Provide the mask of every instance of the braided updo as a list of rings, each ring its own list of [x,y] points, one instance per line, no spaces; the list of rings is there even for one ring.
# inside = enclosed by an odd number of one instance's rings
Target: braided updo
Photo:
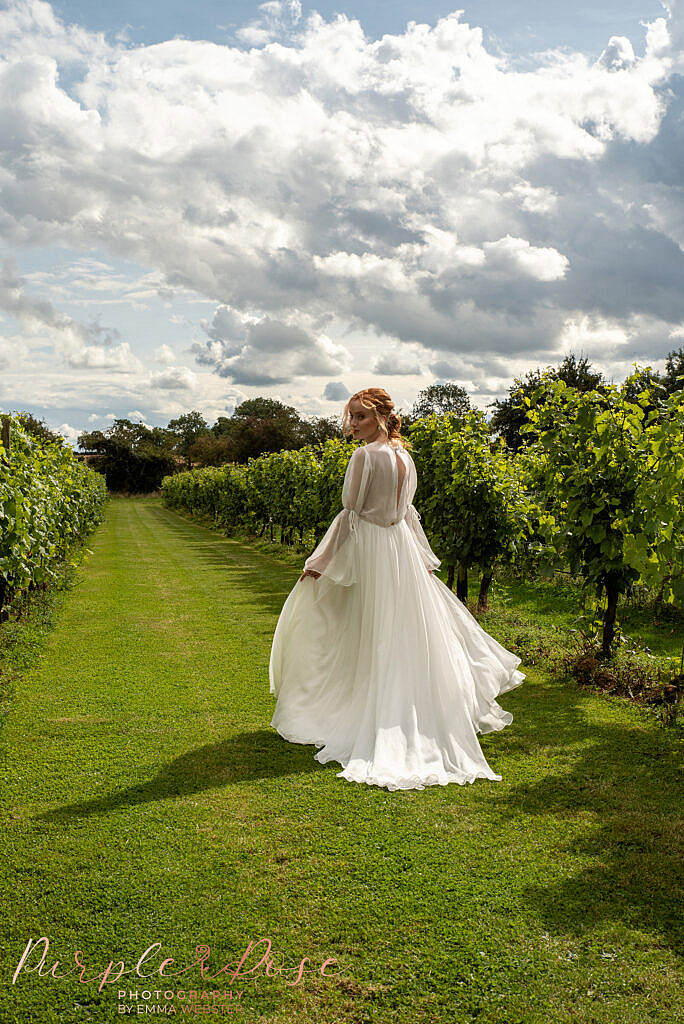
[[[388,442],[399,442],[404,448],[408,447],[408,442],[401,436],[401,417],[394,411],[394,403],[385,389],[374,387],[370,387],[361,390],[349,397],[344,409],[342,427],[344,435],[351,435],[351,426],[349,420],[349,405],[355,399],[359,400],[364,407],[372,410],[380,430],[386,434]]]

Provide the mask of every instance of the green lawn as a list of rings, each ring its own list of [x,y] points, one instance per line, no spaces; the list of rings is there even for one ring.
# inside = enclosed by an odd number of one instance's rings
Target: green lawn
[[[242,991],[241,1005],[227,1019],[286,1024],[469,1022],[543,1024],[672,1024],[683,1012],[677,906],[681,845],[676,794],[681,730],[662,730],[649,713],[623,700],[588,694],[525,663],[526,682],[500,701],[515,717],[507,730],[480,738],[488,761],[504,781],[394,793],[337,779],[338,764],[314,762],[315,747],[287,744],[269,725],[274,702],[268,687],[268,653],[279,610],[298,575],[298,563],[230,538],[166,509],[158,498],[113,499],[40,656],[17,685],[2,731],[2,892],[0,1021],[40,1024],[120,1020],[118,991]],[[198,944],[211,946],[210,974],[239,961],[249,941],[270,938],[275,960],[295,974],[303,956],[315,967],[334,956],[339,976],[324,979],[310,971],[296,987],[277,976],[227,983],[204,979],[196,967],[170,981],[150,972],[169,956],[176,971],[193,963]],[[104,986],[46,973],[57,959],[64,975],[80,948],[89,979],[120,959],[129,970],[154,942],[162,943],[146,974]],[[44,973],[12,975],[26,942],[45,935],[51,943]],[[495,635],[497,600],[518,601],[533,616],[535,596],[498,584],[487,628]],[[540,617],[566,614],[552,604]]]

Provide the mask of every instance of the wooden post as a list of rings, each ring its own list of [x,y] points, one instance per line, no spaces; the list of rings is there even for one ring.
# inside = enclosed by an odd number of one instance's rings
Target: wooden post
[[[478,597],[478,611],[483,612],[488,610],[488,598],[489,588],[493,579],[493,570],[490,568],[482,573],[480,589]]]
[[[10,427],[11,421],[8,414],[2,414],[2,430],[1,434],[2,438],[2,444],[5,451],[9,452],[10,448]]]
[[[467,605],[468,593],[468,571],[467,567],[463,562],[459,561],[457,567],[457,581],[456,595],[463,603]]]

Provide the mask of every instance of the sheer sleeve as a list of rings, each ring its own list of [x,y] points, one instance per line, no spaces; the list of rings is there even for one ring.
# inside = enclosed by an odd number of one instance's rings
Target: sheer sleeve
[[[304,568],[313,570],[327,576],[340,584],[347,586],[356,582],[357,577],[355,561],[355,543],[358,512],[362,509],[371,475],[371,463],[365,445],[355,449],[347,465],[342,492],[343,509],[335,516],[326,533],[310,556],[305,561]]]
[[[426,568],[434,570],[439,569],[441,562],[432,550],[426,535],[420,521],[421,517],[417,510],[413,504],[409,504],[406,512],[405,519],[411,530]]]

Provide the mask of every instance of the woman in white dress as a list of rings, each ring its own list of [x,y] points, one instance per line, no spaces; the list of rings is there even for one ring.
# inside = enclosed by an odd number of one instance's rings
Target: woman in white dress
[[[520,685],[526,676],[516,669],[521,660],[494,640],[434,572],[441,564],[429,544],[412,501],[417,485],[416,467],[399,433],[401,422],[385,389],[367,388],[354,395],[344,408],[343,431],[366,443],[353,450],[344,478],[342,508],[307,561],[303,572],[284,603],[273,638],[269,667],[270,691],[278,697],[271,724],[286,741],[320,747],[313,757],[321,763],[336,761],[343,767],[337,777],[396,790],[503,778],[488,766],[476,734],[502,730],[513,718],[494,698]]]

